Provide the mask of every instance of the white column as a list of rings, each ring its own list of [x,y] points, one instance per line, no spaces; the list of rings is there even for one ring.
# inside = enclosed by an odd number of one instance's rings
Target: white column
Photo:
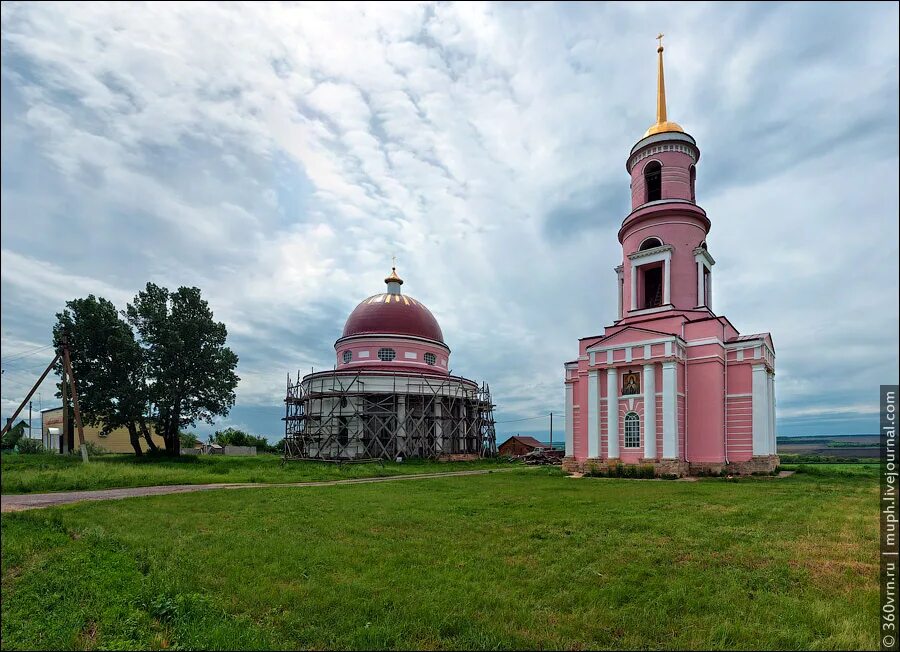
[[[620,319],[623,317],[624,289],[623,268],[621,266],[616,268],[618,304],[618,318]]]
[[[565,454],[568,458],[574,456],[574,391],[572,383],[565,383]]]
[[[677,410],[677,393],[676,362],[671,361],[662,363],[663,389],[662,393],[663,409],[663,452],[662,457],[668,459],[674,459],[678,457]]]
[[[704,276],[703,272],[704,268],[702,262],[698,259],[696,264],[697,266],[697,301],[696,305],[700,306],[704,305]]]
[[[435,448],[437,453],[442,453],[444,450],[444,446],[442,422],[441,418],[442,414],[440,402],[435,402],[434,405],[435,429]]]
[[[775,400],[774,373],[767,373],[768,385],[769,390],[768,401],[770,445],[769,446],[769,454],[773,455],[777,453],[777,439],[775,415]]]
[[[664,291],[663,304],[670,304],[670,273],[671,267],[670,262],[670,258],[666,257],[664,261]]]
[[[631,266],[630,284],[631,304],[631,311],[637,310],[637,282],[636,273],[637,267],[632,261]]]
[[[600,455],[600,446],[599,423],[600,419],[599,410],[599,387],[598,383],[599,379],[599,370],[589,370],[588,379],[588,408],[583,417],[587,419],[588,425],[588,458],[598,458]]]
[[[617,459],[619,456],[619,447],[618,428],[619,422],[617,369],[613,368],[608,368],[607,373],[607,459]]]
[[[752,366],[752,451],[754,456],[766,455],[768,446],[768,423],[766,368],[762,363]]]
[[[406,446],[407,446],[406,423],[406,396],[403,395],[398,396],[397,411],[397,423],[398,429],[397,436],[398,444],[397,449],[404,454],[404,457],[408,456]]]
[[[643,368],[644,402],[644,458],[653,459],[657,458],[656,441],[656,403],[655,380],[655,364],[645,364]]]
[[[707,306],[711,311],[713,308],[713,279],[712,268],[709,268],[708,282],[707,301]]]

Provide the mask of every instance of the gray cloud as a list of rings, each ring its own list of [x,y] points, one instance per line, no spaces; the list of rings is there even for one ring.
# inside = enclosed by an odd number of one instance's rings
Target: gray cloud
[[[94,292],[123,304],[147,281],[201,286],[242,359],[238,406],[227,421],[276,436],[285,371],[330,366],[344,316],[364,297],[378,290],[392,254],[397,254],[408,291],[431,307],[454,351],[454,371],[490,382],[504,420],[562,411],[561,363],[575,356],[578,337],[597,333],[615,317],[614,268],[621,256],[614,233],[630,206],[624,158],[654,117],[655,56],[650,23],[667,31],[667,77],[671,116],[697,138],[704,155],[698,169],[698,198],[713,220],[717,307],[742,331],[772,330],[778,354],[779,429],[783,432],[873,430],[877,384],[898,377],[897,254],[898,103],[897,5],[801,4],[458,4],[324,5],[153,5],[125,11],[115,5],[4,4],[2,8],[2,350],[3,360],[47,342],[54,314],[68,298]],[[2,409],[7,414],[39,363],[40,353],[4,364]],[[533,422],[503,425],[502,432],[532,432]]]

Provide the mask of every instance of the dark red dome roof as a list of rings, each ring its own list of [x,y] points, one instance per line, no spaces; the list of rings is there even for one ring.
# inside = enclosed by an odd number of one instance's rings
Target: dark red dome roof
[[[410,296],[399,294],[384,293],[372,296],[364,300],[355,308],[346,321],[342,337],[376,334],[405,335],[424,338],[444,343],[443,334],[437,321],[428,308]]]

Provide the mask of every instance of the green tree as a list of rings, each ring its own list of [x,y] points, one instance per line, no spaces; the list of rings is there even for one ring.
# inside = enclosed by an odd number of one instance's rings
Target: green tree
[[[157,447],[151,438],[146,420],[149,407],[149,396],[143,352],[130,327],[110,301],[90,295],[86,298],[68,301],[64,310],[57,314],[57,322],[53,329],[54,344],[58,347],[62,343],[63,337],[67,338],[73,372],[76,380],[82,417],[85,423],[101,427],[101,434],[107,434],[118,427],[125,427],[129,432],[131,444],[136,455],[142,455],[140,436],[144,437],[149,448],[155,451]],[[62,361],[57,364],[57,372],[62,373]]]
[[[144,351],[149,383],[150,400],[155,409],[155,427],[165,442],[167,454],[180,455],[180,432],[183,427],[193,426],[199,419],[211,424],[215,416],[227,415],[235,400],[235,388],[239,380],[235,370],[238,360],[237,355],[225,345],[227,332],[224,324],[213,319],[213,313],[197,288],[182,287],[173,292],[149,282],[127,307],[125,314],[138,333]]]
[[[2,442],[0,445],[0,449],[7,450],[13,450],[19,442],[23,440],[27,426],[26,421],[22,420],[20,422],[14,425],[3,435]]]
[[[181,448],[194,448],[199,442],[199,437],[193,432],[182,431],[179,435],[180,439],[180,444]]]
[[[233,428],[227,428],[212,434],[211,442],[224,446],[228,445],[233,446],[255,446],[259,451],[268,452],[270,448],[268,441],[263,437],[251,435],[239,429]]]

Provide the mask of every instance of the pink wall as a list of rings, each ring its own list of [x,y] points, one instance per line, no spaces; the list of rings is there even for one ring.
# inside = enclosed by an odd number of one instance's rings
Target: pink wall
[[[649,237],[659,238],[664,245],[671,245],[674,249],[671,254],[670,281],[670,303],[677,308],[687,310],[697,306],[697,266],[693,251],[705,240],[708,232],[706,222],[698,216],[690,212],[683,211],[683,205],[658,205],[643,210],[652,212],[652,217],[641,220],[624,231],[622,240],[623,250],[623,305],[625,316],[631,309],[632,262],[627,256],[640,250],[641,243]]]
[[[691,461],[706,462],[721,462],[725,460],[724,427],[724,363],[718,359],[709,359],[690,363],[688,369],[687,416],[687,426],[690,437],[688,444],[688,453]]]
[[[632,170],[631,179],[632,209],[636,208],[645,203],[646,199],[646,188],[644,178],[644,167],[652,161],[658,161],[662,166],[662,199],[680,199],[691,200],[690,187],[690,167],[693,163],[693,159],[688,155],[682,152],[661,152],[652,155],[636,164]]]

